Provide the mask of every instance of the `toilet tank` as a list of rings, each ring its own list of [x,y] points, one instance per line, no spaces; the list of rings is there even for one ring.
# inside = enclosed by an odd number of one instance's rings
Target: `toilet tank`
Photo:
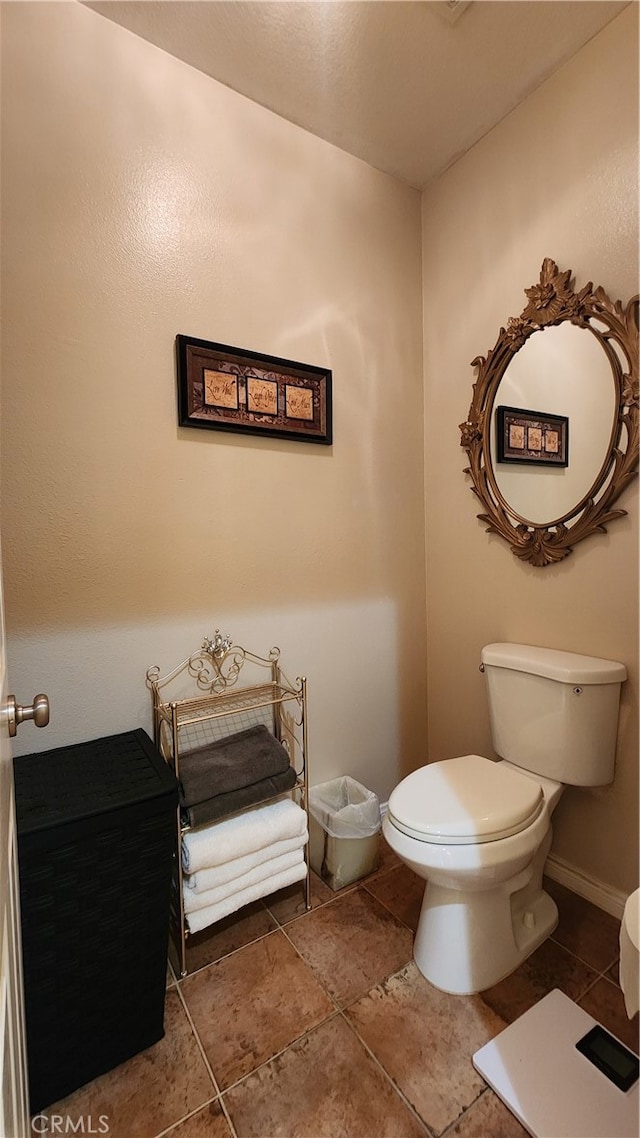
[[[627,670],[622,663],[557,650],[518,644],[496,643],[483,647],[481,658],[486,680],[493,744],[498,755],[526,770],[570,785],[583,786],[605,785],[613,781],[620,691]]]

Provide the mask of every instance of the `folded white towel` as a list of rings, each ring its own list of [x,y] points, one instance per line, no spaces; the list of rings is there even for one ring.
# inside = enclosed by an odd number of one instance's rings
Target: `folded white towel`
[[[304,859],[303,849],[301,848],[268,860],[256,866],[241,876],[203,892],[196,892],[185,885],[183,891],[185,912],[189,913],[215,904],[234,894],[292,867],[301,863]]]
[[[265,896],[305,878],[307,871],[306,863],[303,861],[289,869],[265,879],[215,904],[188,914],[186,919],[190,932],[195,933],[218,921],[260,897]]]
[[[241,814],[186,833],[182,840],[182,861],[184,872],[191,873],[225,863],[270,845],[275,841],[298,836],[304,833],[307,824],[306,813],[289,797],[268,804],[250,809]]]
[[[221,865],[203,869],[184,876],[184,883],[187,888],[197,893],[207,891],[239,878],[257,866],[261,866],[268,861],[293,851],[302,849],[308,840],[308,831],[306,826],[304,832],[298,836],[278,841],[246,855],[232,860]]]

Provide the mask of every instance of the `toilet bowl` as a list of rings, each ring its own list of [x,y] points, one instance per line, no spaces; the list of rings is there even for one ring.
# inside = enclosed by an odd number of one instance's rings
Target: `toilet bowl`
[[[518,770],[505,761],[495,762],[474,754],[431,764],[411,774],[393,791],[383,823],[384,836],[395,853],[427,883],[414,948],[414,959],[422,974],[438,988],[458,995],[485,990],[506,976],[552,932],[557,922],[557,907],[542,889],[542,871],[551,841],[550,817],[563,789],[560,783]]]
[[[623,993],[626,1011],[629,1018],[633,1018],[640,1010],[640,889],[636,889],[628,898],[625,905],[620,931],[620,964],[619,969],[620,985]]]

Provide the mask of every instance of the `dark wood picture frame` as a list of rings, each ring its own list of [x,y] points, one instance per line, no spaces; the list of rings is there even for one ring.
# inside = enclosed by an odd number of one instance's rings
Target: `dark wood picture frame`
[[[235,432],[328,445],[332,445],[332,372],[328,369],[283,359],[179,334],[176,338],[178,389],[178,418],[180,426]]]
[[[518,463],[559,467],[568,467],[569,422],[568,417],[520,408],[497,406],[496,414],[497,461],[503,463]]]

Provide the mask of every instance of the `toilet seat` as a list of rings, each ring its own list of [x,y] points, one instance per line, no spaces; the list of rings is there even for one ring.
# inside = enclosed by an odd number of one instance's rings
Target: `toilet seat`
[[[395,788],[389,799],[388,810],[390,821],[402,832],[422,842],[441,844],[477,844],[494,841],[516,834],[528,827],[540,814],[544,805],[544,795],[540,784],[532,777],[521,774],[500,762],[493,762],[479,755],[469,755],[430,764],[410,774]]]

